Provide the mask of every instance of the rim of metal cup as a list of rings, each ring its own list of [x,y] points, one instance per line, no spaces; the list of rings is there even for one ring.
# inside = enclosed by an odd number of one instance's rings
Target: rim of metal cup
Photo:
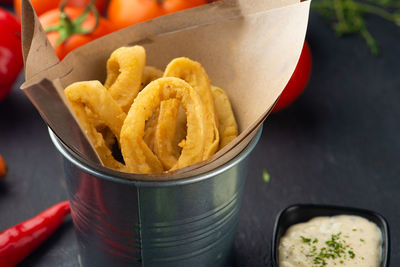
[[[211,171],[190,177],[174,180],[167,180],[168,178],[163,175],[162,180],[158,180],[157,176],[153,176],[149,179],[148,175],[142,175],[120,172],[86,161],[72,151],[68,149],[49,127],[48,129],[50,138],[57,149],[66,159],[80,169],[81,169],[90,174],[99,178],[114,182],[125,184],[133,184],[137,186],[144,187],[167,186],[174,186],[197,182],[213,177],[227,170],[236,165],[245,158],[247,157],[257,144],[262,132],[262,124],[256,132],[256,134],[246,147],[235,157],[226,163],[216,168]]]

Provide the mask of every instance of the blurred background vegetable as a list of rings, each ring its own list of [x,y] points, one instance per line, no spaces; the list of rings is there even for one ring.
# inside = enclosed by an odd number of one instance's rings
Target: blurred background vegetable
[[[119,29],[164,15],[205,4],[211,1],[203,0],[193,0],[191,1],[181,0],[89,0],[30,0],[36,12],[42,25],[46,31],[50,42],[54,48],[60,60],[64,58],[72,50],[93,40]],[[21,0],[14,0],[14,8],[16,13],[20,16],[21,8]],[[107,7],[107,18],[101,16],[105,11]],[[94,3],[96,8],[92,8]]]
[[[7,166],[5,161],[1,154],[0,155],[0,178],[4,178],[7,174]]]
[[[32,5],[39,16],[39,19],[47,33],[48,38],[60,60],[64,58],[67,54],[76,48],[85,44],[93,40],[119,29],[164,15],[206,4],[213,1],[209,0],[194,0],[190,1],[182,0],[109,0],[79,0],[31,0]],[[273,112],[279,111],[290,105],[304,90],[308,82],[311,72],[311,54],[309,46],[305,43],[302,53],[295,71],[273,110]],[[21,6],[21,0],[14,0],[14,8],[17,14],[20,14]],[[328,5],[325,0],[323,0],[315,7],[320,10],[321,2],[324,7]],[[97,11],[103,12],[107,9],[107,18],[102,17]],[[355,1],[353,0],[338,0],[341,1]],[[382,1],[393,1],[391,0],[379,0]]]
[[[348,34],[360,34],[365,40],[370,49],[372,54],[377,55],[379,51],[378,43],[377,42],[368,30],[365,18],[368,15],[374,15],[394,23],[400,27],[400,0],[369,0],[365,1],[357,0],[316,0],[312,2],[312,6],[328,23],[332,24],[332,27],[338,36],[342,36]]]
[[[38,16],[39,16],[47,11],[58,8],[63,0],[30,0]],[[87,7],[91,0],[68,0],[67,2],[67,6],[70,7],[80,8],[85,9],[83,8]],[[104,14],[107,4],[107,0],[96,0],[95,5],[100,14]],[[14,0],[14,9],[18,17],[20,17],[21,13],[21,1],[23,0]]]
[[[295,70],[286,86],[278,100],[272,112],[277,112],[281,110],[290,105],[293,101],[299,97],[299,96],[304,90],[308,82],[311,75],[312,64],[312,60],[311,51],[309,46],[307,42],[305,41],[299,60],[296,66]]]
[[[166,0],[162,1],[158,0],[162,5],[164,10],[165,10],[166,14],[168,14],[191,8],[202,5],[207,4],[207,1],[205,0],[193,0],[189,1],[185,0]]]
[[[56,53],[60,60],[64,58],[67,54],[76,48],[90,42],[91,41],[114,31],[115,27],[107,20],[99,15],[92,2],[84,9],[81,8],[65,7],[63,3],[60,8],[53,9],[46,12],[39,17],[40,22],[47,33],[47,36]]]
[[[64,219],[70,212],[70,205],[68,201],[63,201],[45,210],[36,216],[10,228],[0,233],[0,261],[2,267],[12,267],[19,263],[40,245],[56,230],[57,230],[62,223]]]
[[[358,34],[363,37],[370,50],[373,55],[378,55],[380,51],[378,43],[368,29],[366,21],[366,16],[371,15],[379,17],[400,26],[400,0],[313,0],[311,7],[319,13],[327,23],[331,24],[337,36],[342,36],[352,34]],[[311,54],[307,42],[304,47],[296,69],[273,110],[273,112],[279,111],[291,104],[304,90],[308,82],[311,72]]]
[[[119,29],[138,23],[158,17],[167,14],[202,5],[208,2],[205,0],[194,0],[190,1],[184,0],[111,0],[108,7],[107,14],[109,20]]]
[[[12,87],[23,66],[22,52],[21,47],[21,42],[20,23],[11,13],[4,9],[0,7],[0,36],[1,34],[0,43],[0,102],[5,99]]]

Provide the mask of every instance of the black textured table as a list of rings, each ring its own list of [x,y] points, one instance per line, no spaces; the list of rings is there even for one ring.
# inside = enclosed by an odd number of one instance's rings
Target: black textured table
[[[361,38],[356,36],[338,39],[316,14],[312,12],[307,36],[313,55],[313,71],[310,83],[304,94],[290,108],[268,118],[260,141],[252,155],[235,246],[236,265],[256,267],[270,265],[270,245],[274,220],[278,212],[289,205],[297,203],[318,203],[344,205],[371,209],[384,215],[390,223],[392,245],[391,266],[400,266],[400,162],[400,107],[399,103],[400,97],[400,28],[379,19],[369,18],[368,23],[373,35],[379,40],[383,54],[379,57],[372,56]],[[0,152],[9,164],[9,173],[6,179],[0,181],[0,231],[33,216],[45,208],[66,198],[66,190],[63,175],[61,157],[51,143],[45,125],[36,111],[25,96],[18,89],[21,79],[6,100],[0,104]],[[77,266],[78,249],[70,218],[49,240],[23,262],[20,266]],[[264,169],[271,175],[270,183],[263,182],[262,173]]]

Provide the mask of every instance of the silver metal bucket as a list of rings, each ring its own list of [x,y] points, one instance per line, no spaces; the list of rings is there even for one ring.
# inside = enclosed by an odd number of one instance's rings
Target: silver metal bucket
[[[91,266],[164,266],[184,267],[207,266],[230,266],[231,255],[236,231],[244,184],[247,173],[248,157],[258,141],[262,131],[261,127],[251,142],[237,157],[210,172],[186,179],[162,182],[129,180],[113,175],[112,169],[107,173],[101,172],[83,163],[64,147],[56,136],[50,130],[50,136],[55,146],[64,157],[64,166],[74,225],[80,249],[81,264],[86,267]]]

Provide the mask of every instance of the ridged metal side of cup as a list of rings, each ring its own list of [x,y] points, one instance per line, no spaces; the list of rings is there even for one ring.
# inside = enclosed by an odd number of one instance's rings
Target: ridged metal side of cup
[[[65,171],[72,212],[71,212],[80,249],[80,259],[83,266],[143,266],[184,267],[207,266],[229,266],[238,220],[239,212],[247,170],[248,157],[260,137],[261,129],[247,147],[235,158],[226,164],[210,172],[184,180],[161,182],[139,182],[113,177],[97,171],[81,163],[61,145],[60,141],[50,132],[51,137],[55,145],[64,156]]]

